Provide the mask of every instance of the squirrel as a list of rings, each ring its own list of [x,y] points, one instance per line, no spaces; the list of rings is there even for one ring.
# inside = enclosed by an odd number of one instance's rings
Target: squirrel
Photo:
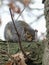
[[[15,21],[15,24],[18,31],[21,37],[21,40],[24,41],[31,41],[35,40],[35,30],[30,27],[30,25],[23,21],[19,20],[20,21]],[[17,38],[16,31],[15,30],[12,22],[8,22],[5,27],[4,32],[4,36],[5,40],[11,41],[15,41],[13,42],[18,41],[18,36]]]

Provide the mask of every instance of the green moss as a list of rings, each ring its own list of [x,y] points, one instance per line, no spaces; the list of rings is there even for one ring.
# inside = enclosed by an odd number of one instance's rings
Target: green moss
[[[22,45],[25,51],[29,51],[30,53],[29,57],[30,56],[33,60],[33,58],[38,58],[32,62],[34,62],[34,63],[38,65],[38,64],[41,65],[42,61],[43,52],[44,50],[44,46],[43,42],[39,41],[37,42],[22,42]],[[13,54],[17,53],[17,52],[21,51],[19,47],[18,43],[8,42],[9,43],[5,42],[1,42],[0,45],[0,49],[6,50],[8,53]],[[0,57],[3,62],[5,62],[9,59],[8,58],[7,56],[2,56],[4,55],[0,54]],[[1,63],[1,65],[2,65],[2,64]],[[4,64],[3,63],[3,65],[4,65]]]

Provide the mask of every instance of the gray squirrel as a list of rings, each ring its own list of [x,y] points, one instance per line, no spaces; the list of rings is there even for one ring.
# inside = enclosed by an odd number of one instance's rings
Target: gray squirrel
[[[21,40],[24,41],[31,41],[35,40],[35,30],[30,27],[26,22],[22,21],[18,20],[20,21],[15,21],[15,24],[18,31],[21,37]],[[17,38],[16,31],[15,30],[12,22],[8,22],[5,27],[4,34],[5,40],[7,41],[11,41],[15,42],[18,41],[18,36]]]

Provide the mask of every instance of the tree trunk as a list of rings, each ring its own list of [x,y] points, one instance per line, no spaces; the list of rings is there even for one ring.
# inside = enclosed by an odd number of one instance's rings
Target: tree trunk
[[[44,9],[45,8],[44,12],[45,16],[46,22],[47,34],[47,42],[45,44],[45,48],[43,58],[43,65],[49,65],[49,0],[46,0],[44,4],[45,5]]]

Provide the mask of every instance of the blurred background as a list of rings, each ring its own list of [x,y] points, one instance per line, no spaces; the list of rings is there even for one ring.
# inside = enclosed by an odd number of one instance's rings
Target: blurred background
[[[42,4],[42,0],[31,0],[29,4],[28,5],[28,6],[24,6],[27,4],[23,3],[23,0],[12,0],[13,2],[14,2],[16,6],[18,6],[21,10],[21,12],[24,8],[25,7],[25,9],[21,15],[18,20],[23,20],[29,24],[33,29],[37,29],[38,31],[38,39],[41,40],[45,38],[46,36],[46,23],[44,15],[44,4]],[[10,20],[11,22],[10,12],[9,11],[9,7],[7,5],[11,0],[4,0],[0,0],[0,39],[5,40],[4,37],[4,30],[6,25]],[[16,20],[19,15],[18,13],[14,13],[14,19]]]

